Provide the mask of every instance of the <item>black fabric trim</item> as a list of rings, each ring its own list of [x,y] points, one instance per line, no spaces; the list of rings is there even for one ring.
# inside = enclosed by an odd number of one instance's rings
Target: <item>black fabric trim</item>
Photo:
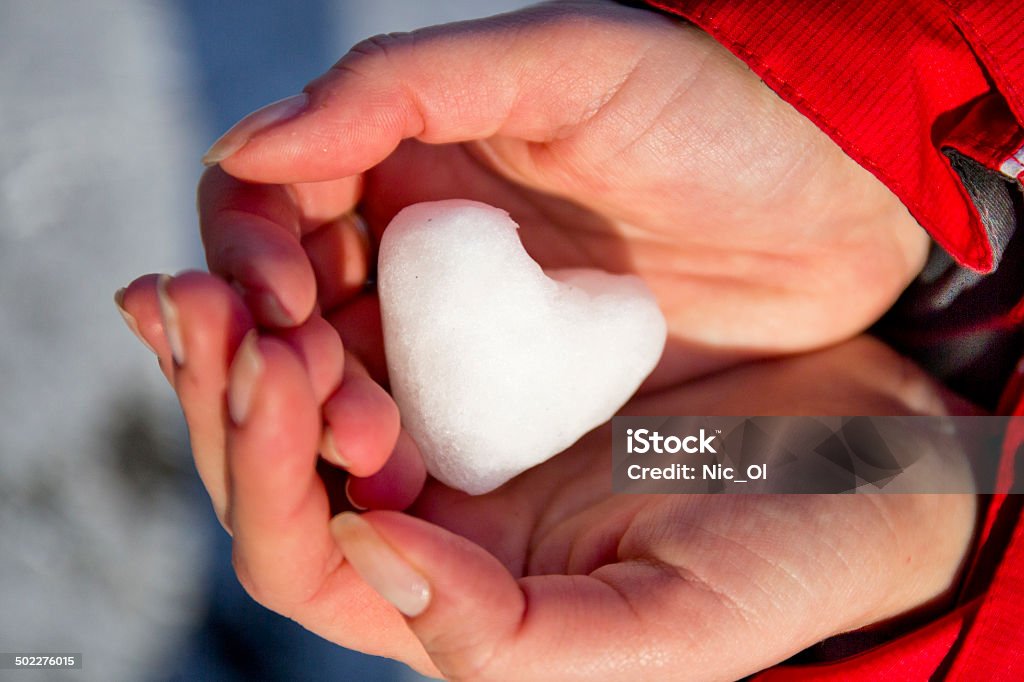
[[[953,168],[957,170],[987,229],[996,267],[992,273],[982,274],[958,265],[950,255],[934,242],[929,260],[919,277],[911,284],[892,308],[872,330],[874,334],[913,359],[953,389],[985,408],[994,409],[1002,389],[1024,351],[1024,330],[1000,324],[1008,312],[1024,298],[1024,227],[1024,200],[1017,184],[952,150],[946,150]]]
[[[1017,230],[1020,221],[1014,206],[1015,184],[1000,174],[988,169],[972,159],[952,149],[946,148],[944,152],[953,168],[958,174],[979,215],[986,230],[993,257],[994,268],[998,268],[1007,247]],[[949,306],[963,292],[978,285],[987,276],[958,265],[952,257],[936,244],[933,248],[928,262],[917,281],[929,285],[930,297],[926,304],[937,309]]]

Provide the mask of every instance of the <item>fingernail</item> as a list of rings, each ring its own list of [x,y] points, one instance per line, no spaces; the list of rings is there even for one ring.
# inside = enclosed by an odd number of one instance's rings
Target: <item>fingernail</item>
[[[272,126],[290,119],[304,110],[308,102],[308,94],[301,93],[270,104],[248,115],[236,124],[211,145],[202,158],[203,165],[212,166],[231,156],[244,146],[254,135]]]
[[[250,412],[255,389],[264,367],[263,359],[258,347],[258,335],[256,330],[250,330],[237,350],[230,369],[227,396],[229,414],[234,424],[240,426],[244,424]]]
[[[268,291],[256,292],[251,290],[245,285],[236,280],[232,280],[231,285],[239,294],[250,310],[257,313],[257,317],[268,326],[280,328],[288,328],[296,326],[298,321],[292,315],[287,312],[275,294]]]
[[[359,575],[384,598],[406,616],[413,617],[420,615],[428,606],[432,596],[428,581],[382,539],[372,526],[355,513],[343,512],[332,520],[331,529],[345,556]]]
[[[176,306],[170,296],[167,288],[172,279],[168,274],[161,274],[157,281],[157,295],[164,331],[176,365],[183,366],[186,358],[183,339],[180,326],[180,320]]]
[[[124,299],[127,288],[123,287],[115,292],[114,297],[115,304],[120,314],[128,327],[142,343],[151,351],[155,353],[157,352],[147,341],[143,336],[141,332],[136,318],[127,311],[124,306]]]
[[[350,492],[350,488],[353,478],[351,474],[346,480],[344,488],[345,494],[348,501],[352,506],[358,510],[363,511],[367,510],[367,507],[361,505],[354,500]]]
[[[276,295],[270,292],[262,292],[255,297],[255,305],[262,311],[262,315],[265,321],[270,323],[272,326],[285,328],[295,326],[297,322],[294,317],[287,312],[282,305]]]
[[[320,448],[320,454],[331,463],[344,468],[348,468],[350,464],[340,453],[337,449],[333,435],[329,426],[325,426],[321,439]]]

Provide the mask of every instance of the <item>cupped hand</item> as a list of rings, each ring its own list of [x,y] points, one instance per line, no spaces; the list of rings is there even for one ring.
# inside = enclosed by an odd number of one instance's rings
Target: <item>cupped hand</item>
[[[608,2],[557,2],[487,19],[374,38],[357,46],[302,93],[254,114],[226,134],[207,155],[222,168],[205,179],[199,200],[210,269],[244,285],[258,321],[280,327],[304,322],[318,301],[326,312],[349,281],[358,281],[366,265],[348,260],[354,243],[340,238],[337,218],[357,207],[378,235],[396,211],[415,201],[457,197],[481,200],[508,210],[519,224],[526,249],[545,267],[589,266],[638,273],[652,287],[668,319],[670,344],[650,386],[666,385],[752,357],[821,347],[853,335],[876,320],[923,265],[929,240],[895,196],[764,84],[737,59],[695,27],[655,13]]]
[[[557,3],[501,17],[364,42],[299,96],[245,120],[213,148],[198,200],[209,267],[235,286],[195,272],[172,280],[139,279],[120,298],[140,334],[156,351],[185,408],[198,469],[232,538],[239,579],[259,601],[338,643],[457,678],[612,678],[647,670],[656,677],[731,678],[760,669],[828,635],[876,623],[940,597],[951,584],[970,534],[973,502],[969,497],[616,497],[609,494],[606,441],[599,431],[491,495],[471,498],[429,481],[408,514],[397,514],[420,492],[424,476],[415,445],[400,433],[395,406],[374,381],[386,383],[375,298],[362,292],[373,250],[351,212],[357,207],[376,234],[409,202],[454,197],[481,199],[510,211],[531,254],[545,267],[586,266],[638,273],[652,286],[669,321],[670,346],[635,413],[823,412],[848,399],[837,414],[933,410],[935,389],[899,359],[863,340],[809,356],[739,368],[688,386],[684,380],[746,358],[820,347],[858,332],[883,311],[922,264],[928,240],[893,195],[707,36],[668,18],[609,3]],[[328,521],[347,500],[374,512]],[[356,475],[348,478],[319,463],[318,452]],[[835,378],[820,394],[823,371]]]
[[[177,394],[187,423],[195,465],[222,525],[231,532],[229,493],[233,485],[227,460],[235,425],[244,422],[253,398],[253,383],[263,370],[253,319],[240,293],[215,276],[199,272],[185,272],[173,278],[166,275],[145,275],[118,292],[115,299],[129,327],[157,355],[161,369]],[[360,360],[345,349],[336,330],[318,315],[300,326],[268,332],[258,344],[269,344],[276,353],[295,359],[294,371],[301,372],[309,394],[295,388],[272,394],[275,409],[282,412],[280,424],[301,424],[316,430],[309,445],[324,477],[345,482],[342,470],[353,475],[351,490],[331,490],[332,497],[323,499],[324,509],[352,508],[345,492],[377,508],[404,509],[421,490],[427,472],[415,445],[401,427],[397,406]],[[367,340],[379,335],[379,321],[365,314],[362,298],[339,310],[349,332]],[[267,439],[264,445],[273,448],[279,437],[272,427],[259,436]],[[279,434],[289,443],[290,434]]]
[[[316,377],[330,373],[341,347],[335,335],[308,332],[305,343],[248,334],[228,367],[231,347],[242,332],[224,319],[245,310],[237,293],[211,276],[191,273],[161,284],[175,311],[181,342],[168,345],[156,282],[151,276],[134,282],[120,299],[145,340],[155,348],[179,389],[191,426],[203,407],[221,419],[225,457],[204,480],[233,535],[233,558],[240,580],[254,598],[335,643],[407,662],[422,671],[452,679],[735,679],[768,667],[831,635],[886,622],[921,608],[941,607],[954,584],[973,531],[975,502],[971,495],[612,495],[608,427],[596,430],[565,452],[488,495],[471,497],[430,480],[406,513],[392,512],[410,502],[387,496],[397,490],[419,492],[423,479],[414,445],[400,437],[393,455],[384,441],[364,447],[363,471],[379,471],[366,478],[345,478],[318,463],[325,390]],[[633,414],[942,414],[950,399],[917,368],[872,339],[859,338],[837,347],[794,358],[753,363],[637,398],[623,412]],[[346,497],[371,512],[331,516]],[[173,360],[171,345],[177,345],[184,362]],[[181,392],[201,376],[207,383]],[[366,397],[348,402],[356,410]]]

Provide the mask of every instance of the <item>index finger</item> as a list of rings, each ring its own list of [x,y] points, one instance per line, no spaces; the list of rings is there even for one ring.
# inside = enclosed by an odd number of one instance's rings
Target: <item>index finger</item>
[[[373,38],[358,44],[325,74],[308,85],[304,92],[269,106],[245,118],[212,146],[203,161],[222,164],[234,176],[269,182],[319,181],[363,172],[386,158],[404,138],[415,138],[428,143],[451,143],[485,139],[497,135],[538,143],[561,139],[600,110],[643,58],[650,30],[676,31],[674,23],[648,12],[606,3],[584,5],[543,5],[504,15]]]

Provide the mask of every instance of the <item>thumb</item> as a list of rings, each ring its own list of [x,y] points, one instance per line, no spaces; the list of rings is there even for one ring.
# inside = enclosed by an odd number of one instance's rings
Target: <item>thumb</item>
[[[407,617],[407,623],[446,680],[526,679],[611,680],[627,677],[664,677],[664,668],[678,662],[698,678],[707,676],[690,651],[679,645],[688,639],[685,629],[693,622],[688,616],[708,610],[707,595],[682,594],[668,598],[679,578],[648,561],[613,564],[584,575],[539,575],[515,579],[493,555],[467,539],[422,520],[396,512],[376,511],[358,515],[348,512],[337,515],[330,525],[347,561],[364,580]],[[652,638],[651,619],[660,624]],[[666,635],[675,645],[665,647]]]
[[[341,513],[332,520],[331,529],[346,559],[366,582],[407,617],[409,626],[446,679],[480,679],[493,658],[494,652],[515,635],[525,610],[524,595],[510,573],[491,555],[471,541],[416,518],[395,512],[374,511],[359,515],[349,512]]]
[[[371,38],[357,45],[323,76],[309,84],[304,92],[250,115],[218,140],[203,159],[208,164],[219,163],[233,176],[257,182],[286,183],[319,181],[359,174],[386,158],[404,138],[415,138],[428,143],[462,142],[502,135],[540,143],[564,137],[573,127],[592,117],[625,81],[652,45],[651,29],[667,32],[676,30],[672,22],[653,13],[608,3],[555,3],[484,19]]]

